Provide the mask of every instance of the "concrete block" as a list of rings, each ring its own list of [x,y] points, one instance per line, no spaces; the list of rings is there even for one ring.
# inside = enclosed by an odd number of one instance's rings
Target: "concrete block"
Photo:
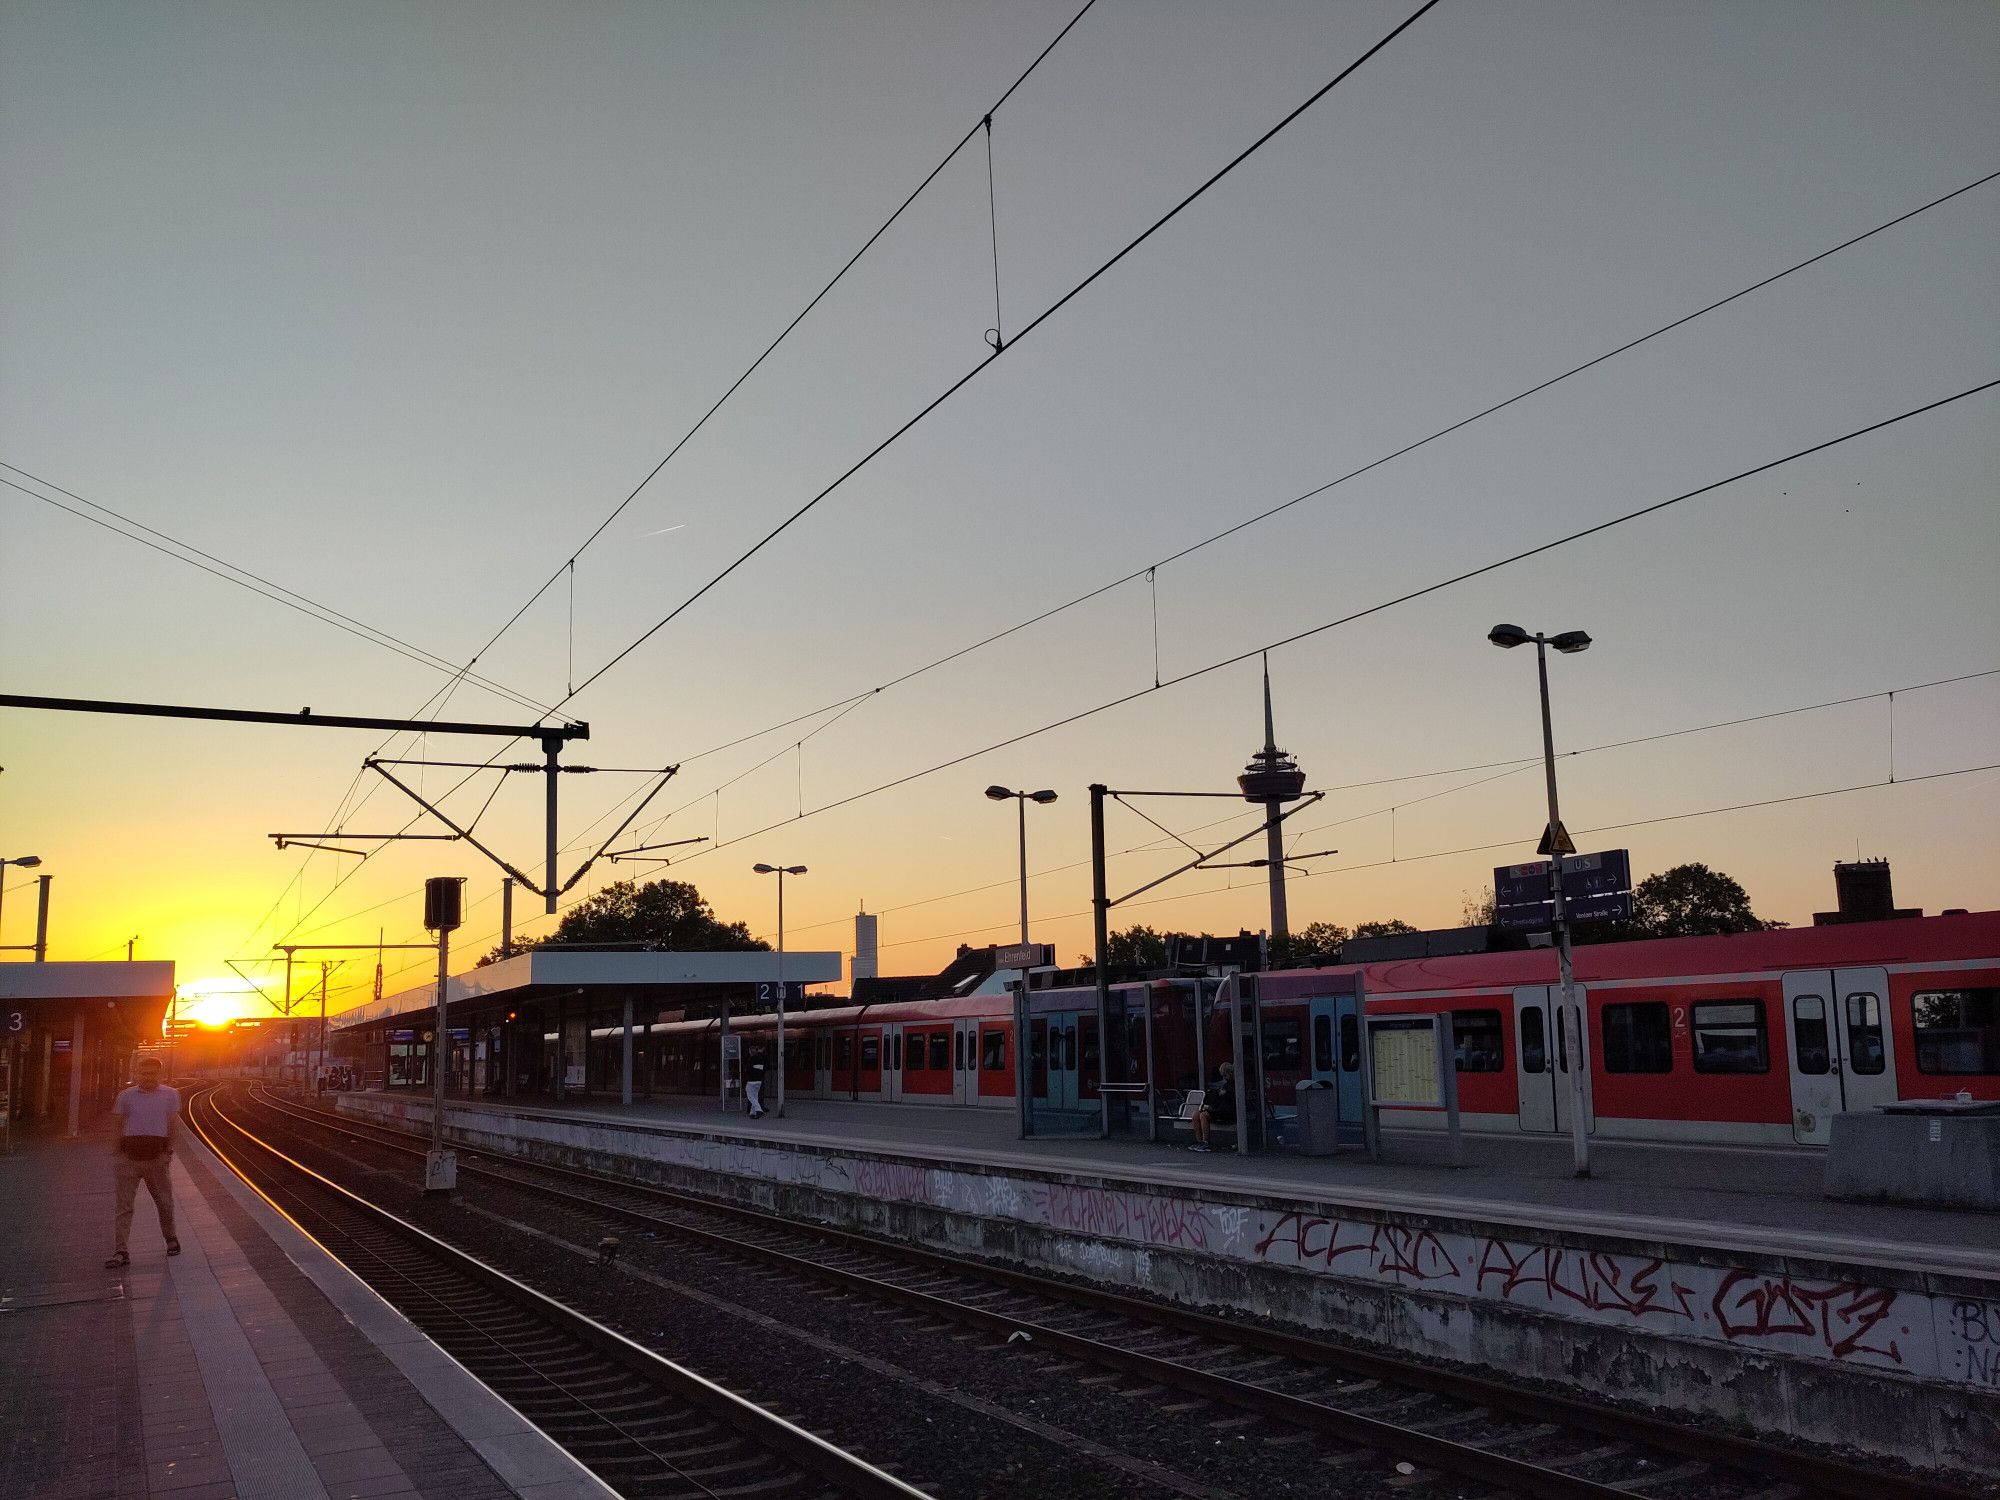
[[[2000,1114],[1934,1114],[1864,1112],[1835,1116],[1825,1170],[1825,1194],[1830,1197],[1988,1210],[2000,1209]]]

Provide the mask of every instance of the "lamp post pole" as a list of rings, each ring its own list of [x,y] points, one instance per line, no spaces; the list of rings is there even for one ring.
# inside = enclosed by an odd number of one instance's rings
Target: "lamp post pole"
[[[1025,946],[1029,941],[1028,872],[1027,865],[1025,807],[1028,800],[1047,806],[1059,799],[1055,791],[1046,789],[1033,792],[1017,791],[994,784],[986,789],[985,794],[990,800],[1001,801],[1012,799],[1017,802],[1018,820],[1019,876],[1020,941]]]
[[[785,1007],[786,1001],[784,927],[784,880],[787,875],[804,875],[808,868],[802,865],[783,867],[759,863],[753,867],[756,873],[777,875],[777,992],[775,1082],[776,1088],[772,1111],[781,1119],[785,1116]]]
[[[14,858],[0,858],[0,901],[4,901],[5,870],[10,865],[22,868],[38,868],[43,861],[36,854]]]
[[[1536,648],[1548,812],[1547,843],[1552,930],[1558,954],[1560,1001],[1558,1020],[1562,1053],[1566,1053],[1574,1176],[1585,1179],[1591,1175],[1588,1129],[1588,1029],[1575,996],[1571,934],[1562,881],[1563,856],[1573,851],[1560,819],[1546,655],[1549,645],[1565,654],[1576,654],[1590,647],[1591,637],[1579,630],[1554,635],[1530,634],[1518,626],[1501,625],[1488,634],[1491,642],[1506,649],[1532,641]]]

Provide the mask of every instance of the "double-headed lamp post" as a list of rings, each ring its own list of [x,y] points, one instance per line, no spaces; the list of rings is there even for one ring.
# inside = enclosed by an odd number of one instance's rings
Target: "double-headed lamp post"
[[[1552,924],[1558,950],[1561,999],[1560,1023],[1567,1051],[1574,1174],[1582,1178],[1590,1175],[1587,1117],[1586,1070],[1588,1066],[1587,1029],[1575,1001],[1571,941],[1561,878],[1564,838],[1559,813],[1546,657],[1548,647],[1566,655],[1586,651],[1592,643],[1590,635],[1578,629],[1551,636],[1528,632],[1516,625],[1501,623],[1488,632],[1488,640],[1506,650],[1531,642],[1536,645],[1548,809],[1547,836]]]
[[[804,865],[781,866],[759,863],[753,867],[755,873],[776,875],[778,879],[777,928],[777,1004],[775,1094],[772,1111],[780,1118],[784,1117],[785,1095],[785,1013],[786,991],[784,972],[785,949],[784,944],[784,880],[787,875],[798,876],[808,872]]]
[[[991,785],[984,792],[988,798],[997,801],[1012,799],[1017,801],[1019,833],[1020,887],[1020,942],[1024,945],[1029,942],[1028,889],[1025,821],[1025,805],[1029,800],[1044,806],[1059,800],[1056,791],[1046,789],[1033,792],[1015,791],[1000,785]]]
[[[28,869],[39,868],[42,862],[41,858],[38,854],[9,858],[0,857],[0,898],[4,898],[4,883],[5,869],[10,865]],[[46,886],[44,886],[43,909],[46,912]],[[38,951],[37,958],[41,956]]]

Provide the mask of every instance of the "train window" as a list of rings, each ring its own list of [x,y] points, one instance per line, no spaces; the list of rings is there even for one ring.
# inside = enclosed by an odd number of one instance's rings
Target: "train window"
[[[941,1071],[949,1070],[951,1066],[951,1041],[949,1033],[940,1030],[931,1032],[929,1040],[929,1065],[932,1070]]]
[[[879,1038],[872,1034],[863,1038],[861,1042],[861,1065],[864,1070],[873,1071],[878,1068],[880,1057]]]
[[[1524,1073],[1539,1074],[1547,1071],[1547,1050],[1544,1011],[1540,1006],[1526,1007],[1521,1012],[1521,1068]]]
[[[965,1040],[963,1032],[955,1032],[954,1037],[953,1055],[954,1069],[962,1071],[965,1067]]]
[[[1313,1066],[1316,1073],[1331,1072],[1334,1068],[1333,1031],[1330,1016],[1322,1014],[1313,1018]]]
[[[834,1038],[836,1065],[843,1070],[852,1067],[853,1038],[845,1033]]]
[[[2000,988],[1982,988],[1920,992],[1912,997],[1918,1070],[1931,1074],[2000,1074]]]
[[[1298,1073],[1303,1070],[1302,1023],[1297,1020],[1267,1020],[1262,1024],[1263,1065],[1267,1072]]]
[[[1847,1017],[1846,1049],[1848,1069],[1855,1074],[1876,1075],[1885,1071],[1886,1055],[1879,997],[1871,992],[1854,992],[1845,997]]]
[[[1004,1071],[1006,1067],[1005,1033],[997,1029],[981,1032],[981,1067],[986,1071]]]
[[[1342,1070],[1351,1072],[1358,1071],[1360,1064],[1360,1055],[1358,1017],[1352,1013],[1340,1016],[1340,1035]]]
[[[1831,1064],[1830,1045],[1823,997],[1816,995],[1796,995],[1792,1001],[1793,1019],[1793,1042],[1797,1071],[1803,1075],[1823,1075],[1829,1072]]]
[[[1451,1018],[1455,1058],[1455,1071],[1498,1072],[1502,1070],[1504,1054],[1500,1013],[1497,1009],[1454,1011]]]
[[[1759,1001],[1695,1003],[1692,1008],[1694,1066],[1698,1073],[1763,1073],[1769,1071],[1769,1054],[1764,1005]]]
[[[1045,1023],[1038,1021],[1031,1026],[1031,1064],[1039,1070],[1048,1064],[1048,1035]]]
[[[1641,1002],[1624,1005],[1605,1005],[1602,1014],[1604,1063],[1608,1073],[1669,1073],[1672,1067],[1671,1035],[1669,1007],[1665,1002]]]
[[[907,1032],[903,1038],[903,1071],[908,1074],[926,1069],[924,1038],[921,1032]]]
[[[900,1033],[889,1036],[888,1061],[888,1067],[891,1072],[902,1071],[903,1053],[903,1039]]]

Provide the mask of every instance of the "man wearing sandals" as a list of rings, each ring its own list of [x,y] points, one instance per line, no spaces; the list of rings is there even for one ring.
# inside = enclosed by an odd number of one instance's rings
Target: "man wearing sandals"
[[[154,1203],[169,1256],[179,1255],[170,1172],[180,1100],[176,1090],[161,1083],[162,1068],[158,1057],[142,1056],[135,1067],[136,1082],[119,1093],[113,1109],[121,1124],[114,1170],[116,1194],[114,1253],[105,1263],[107,1270],[129,1266],[128,1239],[139,1184],[143,1181]]]

